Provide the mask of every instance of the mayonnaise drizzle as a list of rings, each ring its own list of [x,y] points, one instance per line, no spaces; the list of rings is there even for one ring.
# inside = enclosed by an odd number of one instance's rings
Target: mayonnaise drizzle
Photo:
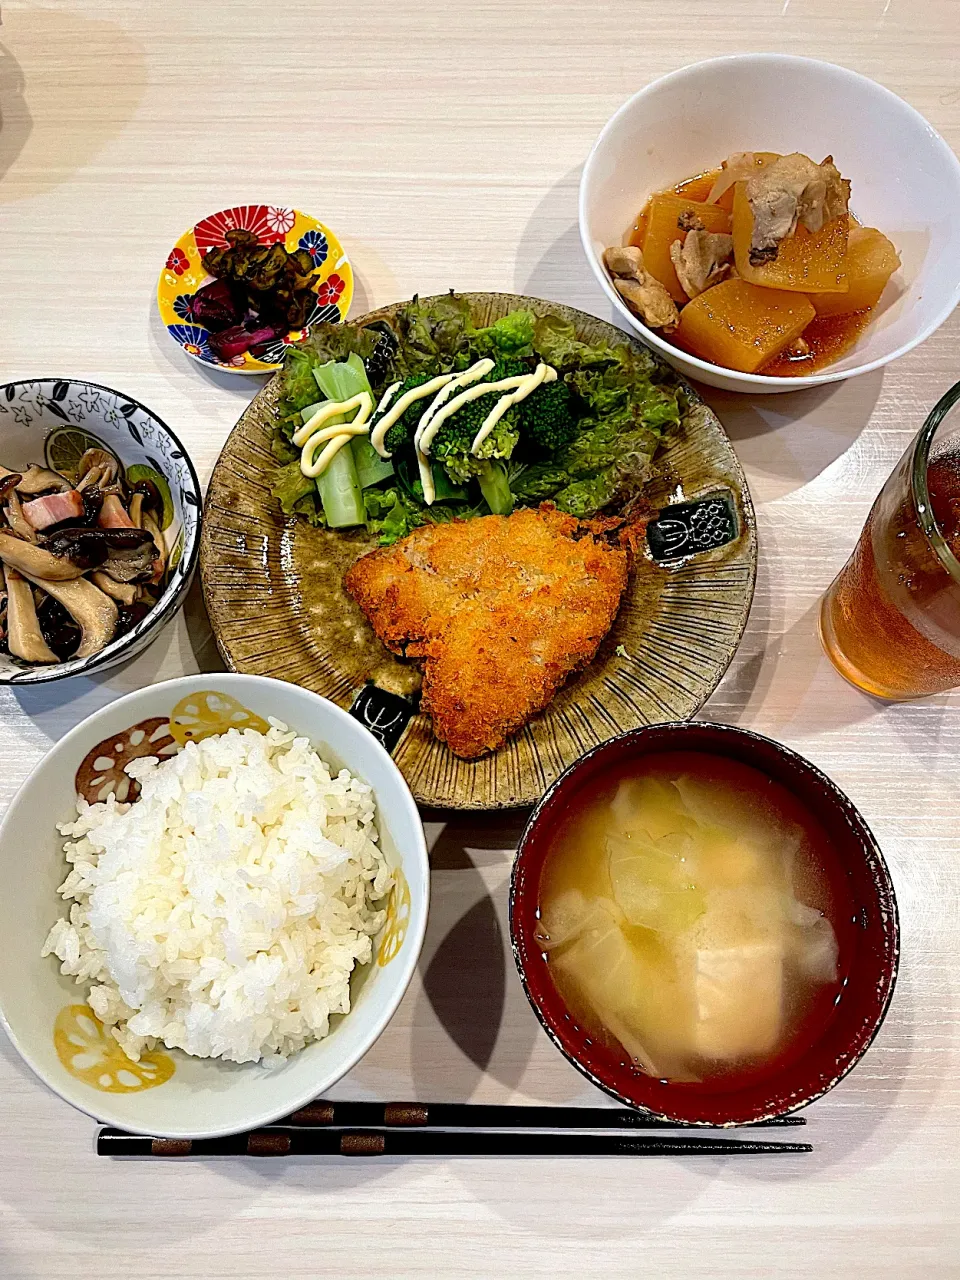
[[[431,444],[442,424],[462,407],[484,395],[500,392],[513,393],[502,397],[483,423],[474,440],[470,450],[474,453],[507,408],[523,399],[544,381],[553,381],[557,378],[556,369],[541,363],[533,373],[503,379],[470,387],[443,405],[433,416],[429,424],[420,437],[420,447],[424,453],[429,453]]]
[[[292,438],[294,444],[302,445],[300,469],[304,476],[314,479],[323,473],[333,458],[352,437],[367,434],[369,430],[368,423],[373,407],[371,394],[365,391],[345,401],[331,401],[324,404]],[[349,422],[322,427],[322,423],[331,417],[344,415],[357,409],[356,416]],[[320,444],[325,445],[318,457],[314,456]]]
[[[365,405],[367,411],[363,418],[358,417],[354,422],[365,421],[372,408],[372,398],[368,392],[364,391],[344,401],[326,401],[309,420],[293,434],[292,443],[296,446],[302,446],[320,427],[329,418],[347,413],[355,409],[362,409]]]
[[[429,506],[433,505],[436,497],[436,492],[431,463],[418,446],[415,446],[416,456],[425,504]]]
[[[387,409],[383,416],[377,423],[370,441],[381,456],[386,458],[392,455],[385,450],[383,442],[387,432],[411,405],[428,396],[432,396],[442,387],[454,379],[457,375],[451,373],[438,376],[419,386],[409,390]],[[389,390],[377,408],[378,414],[388,401]]]
[[[529,375],[524,375],[507,378],[493,382],[483,383],[469,388],[443,406],[434,416],[428,427],[421,436],[420,445],[424,452],[429,453],[432,442],[443,423],[465,405],[482,396],[515,389],[522,385]]]
[[[523,400],[542,384],[555,381],[557,377],[556,369],[541,362],[537,368],[513,393],[502,397],[487,416],[478,431],[471,445],[471,453],[476,455],[484,441],[502,417],[511,406]]]
[[[421,417],[415,435],[415,443],[419,444],[432,419],[455,391],[477,382],[488,374],[494,367],[494,360],[487,358],[480,360],[456,377],[439,391]]]
[[[378,421],[371,432],[371,443],[380,456],[386,458],[391,455],[384,449],[384,438],[389,428]],[[376,413],[385,413],[403,382],[399,381],[390,385],[386,390],[377,407]]]

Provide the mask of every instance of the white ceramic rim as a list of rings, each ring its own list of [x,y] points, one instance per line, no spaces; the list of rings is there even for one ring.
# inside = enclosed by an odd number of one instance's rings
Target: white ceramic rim
[[[322,703],[335,720],[351,731],[360,731],[367,735],[370,749],[387,763],[398,781],[403,804],[418,836],[415,853],[423,862],[423,907],[421,921],[394,992],[386,1003],[366,1044],[346,1058],[334,1075],[319,1079],[309,1090],[297,1095],[279,1111],[270,1109],[256,1114],[240,1128],[229,1126],[205,1130],[189,1135],[195,1138],[217,1138],[272,1124],[314,1100],[351,1070],[371,1049],[392,1019],[406,992],[420,958],[425,937],[430,905],[430,862],[422,820],[407,782],[390,754],[354,717],[327,699],[301,686],[294,686],[303,694]],[[97,710],[60,738],[42,758],[14,794],[0,822],[0,844],[5,837],[9,817],[34,775],[54,753],[69,750],[81,733],[105,711],[111,711],[141,696],[143,690],[135,690]],[[62,1100],[100,1124],[113,1124],[92,1109],[84,1106],[63,1094],[55,1082],[33,1061],[29,1052],[19,1040],[0,1007],[0,1025],[21,1058],[37,1078]],[[252,681],[283,685],[287,683],[271,677],[230,673],[213,673],[212,678],[240,688]],[[149,1136],[184,1137],[182,1131],[159,1134],[156,1129],[141,1129],[126,1122],[121,1127],[126,1131]],[[149,688],[180,686],[183,682],[204,679],[204,673],[159,682]]]
[[[914,349],[942,325],[960,303],[960,277],[956,282],[949,301],[913,338],[888,354],[851,369],[794,377],[779,377],[741,372],[705,361],[668,343],[640,323],[624,305],[595,254],[587,228],[586,189],[599,149],[616,124],[638,100],[666,85],[694,78],[704,67],[724,64],[777,63],[792,68],[812,65],[828,69],[855,83],[865,84],[895,102],[925,130],[940,150],[945,164],[953,169],[960,182],[960,161],[945,140],[915,108],[883,85],[846,67],[821,60],[791,54],[752,53],[727,55],[690,64],[656,79],[625,101],[604,125],[584,165],[579,186],[578,215],[581,244],[593,272],[604,291],[617,308],[642,334],[642,340],[669,359],[680,356],[687,365],[710,374],[719,373],[745,390],[759,386],[783,391],[796,390],[842,381],[883,367]]]

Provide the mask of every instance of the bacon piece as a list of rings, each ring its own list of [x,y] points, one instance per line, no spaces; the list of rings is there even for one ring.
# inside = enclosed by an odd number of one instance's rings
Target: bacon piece
[[[69,519],[82,518],[85,513],[82,497],[76,490],[71,489],[64,492],[45,495],[22,504],[22,514],[34,530],[43,530]]]

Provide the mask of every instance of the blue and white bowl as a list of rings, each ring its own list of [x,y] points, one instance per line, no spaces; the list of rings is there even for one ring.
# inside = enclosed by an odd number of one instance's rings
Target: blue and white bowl
[[[169,484],[175,516],[164,534],[168,562],[174,566],[158,604],[135,627],[89,658],[73,659],[53,665],[31,666],[0,652],[0,684],[35,684],[102,670],[129,659],[144,649],[182,604],[197,563],[201,512],[201,490],[196,472],[179,439],[162,420],[133,398],[98,384],[74,380],[43,378],[0,385],[0,465],[13,470],[45,462],[45,442],[54,430],[72,424],[102,442],[127,467],[142,463],[160,473]]]

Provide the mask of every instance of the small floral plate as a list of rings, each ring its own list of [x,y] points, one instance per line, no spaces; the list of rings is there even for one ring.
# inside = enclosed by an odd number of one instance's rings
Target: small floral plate
[[[291,208],[259,204],[233,207],[206,217],[182,235],[168,256],[158,282],[158,307],[167,331],[189,356],[211,366],[241,374],[270,374],[282,365],[286,347],[303,339],[311,325],[324,321],[339,322],[347,316],[353,293],[353,273],[348,259],[336,235],[318,220]],[[319,271],[316,277],[316,306],[303,329],[293,330],[269,346],[258,358],[247,352],[228,362],[220,359],[209,345],[207,328],[197,323],[193,315],[193,296],[214,278],[205,271],[201,259],[212,247],[226,247],[225,232],[235,229],[250,230],[265,244],[282,242],[289,253],[301,248],[308,251]]]

